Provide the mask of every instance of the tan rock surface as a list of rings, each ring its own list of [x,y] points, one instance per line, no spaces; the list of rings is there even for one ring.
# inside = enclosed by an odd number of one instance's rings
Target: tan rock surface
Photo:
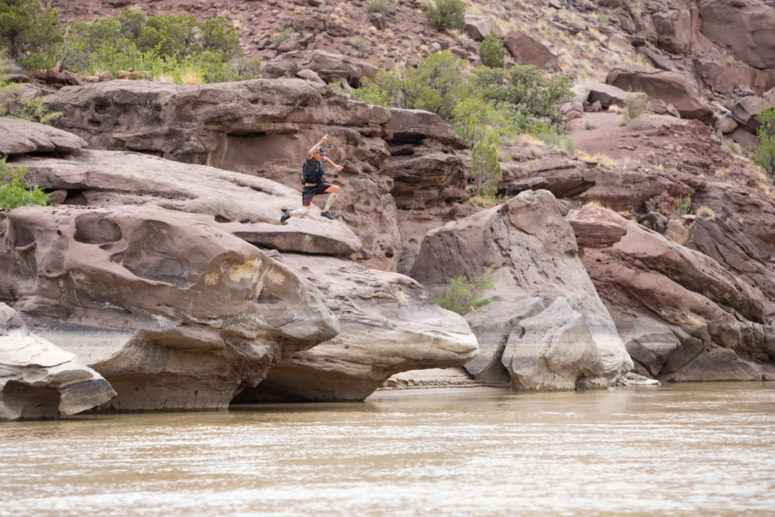
[[[309,350],[288,356],[273,369],[266,380],[253,389],[248,389],[240,396],[239,400],[362,400],[383,384],[391,375],[408,370],[461,366],[476,355],[477,342],[463,317],[435,305],[429,294],[419,283],[404,275],[373,270],[335,258],[285,254],[282,262],[312,283],[325,295],[327,304],[339,319],[341,330],[336,337]]]
[[[602,386],[628,371],[632,364],[617,333],[612,320],[599,298],[580,260],[573,230],[563,217],[553,195],[547,191],[524,192],[504,204],[447,224],[427,233],[412,271],[413,276],[436,291],[458,275],[479,279],[489,266],[494,266],[495,290],[482,295],[493,298],[492,302],[466,316],[483,349],[493,356],[478,359],[476,375],[487,369],[486,365],[499,359],[510,374],[513,386],[518,389],[572,389],[577,386]],[[568,319],[570,332],[553,333],[552,321],[560,315]]]
[[[23,207],[0,215],[0,299],[9,301],[40,335],[77,354],[111,383],[119,395],[108,404],[118,409],[224,408],[240,388],[258,383],[281,356],[308,348],[337,334],[339,325],[316,288],[253,246],[240,239],[178,211],[145,206],[119,205],[111,208],[59,207]]]
[[[65,351],[29,331],[22,319],[13,309],[4,303],[0,303],[0,420],[8,420],[38,418],[53,418],[79,413],[107,402],[117,394],[107,381],[73,354]]]

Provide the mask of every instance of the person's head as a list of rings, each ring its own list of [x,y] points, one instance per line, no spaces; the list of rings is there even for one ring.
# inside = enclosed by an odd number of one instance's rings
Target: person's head
[[[321,145],[314,153],[313,151],[313,156],[317,161],[321,161],[323,156],[327,155],[327,153],[324,148]]]

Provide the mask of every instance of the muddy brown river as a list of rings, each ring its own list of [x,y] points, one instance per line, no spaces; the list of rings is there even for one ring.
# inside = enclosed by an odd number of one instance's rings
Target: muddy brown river
[[[570,393],[516,394],[484,388],[428,389],[376,393],[364,403],[257,405],[236,407],[227,412],[161,413],[80,416],[62,421],[0,423],[0,516],[125,515],[300,515],[430,516],[571,515],[775,515],[775,383],[705,383]]]

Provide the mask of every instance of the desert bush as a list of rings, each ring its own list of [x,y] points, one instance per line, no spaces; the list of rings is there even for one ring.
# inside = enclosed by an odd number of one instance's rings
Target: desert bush
[[[506,70],[486,67],[478,67],[473,70],[472,85],[486,100],[505,104],[517,116],[526,116],[532,118],[547,118],[553,123],[560,123],[563,119],[563,115],[555,106],[560,102],[569,98],[572,94],[571,90],[572,82],[566,76],[555,76],[547,78],[544,72],[532,65],[519,65]]]
[[[463,275],[457,276],[452,279],[448,287],[439,295],[434,300],[436,304],[446,309],[457,313],[463,315],[476,309],[491,303],[492,298],[482,298],[484,291],[495,288],[495,280],[490,277],[495,267],[491,266],[478,278],[473,281],[469,280],[467,276]]]
[[[395,12],[395,5],[391,2],[387,0],[365,0],[368,6],[368,10],[371,12],[377,13],[385,15],[393,15]]]
[[[470,175],[470,179],[472,183],[471,190],[472,194],[490,198],[496,197],[498,189],[498,184],[502,179],[502,172],[499,161],[496,145],[492,141],[484,140],[475,144],[472,151],[472,162]]]
[[[680,196],[675,199],[675,203],[673,211],[673,214],[678,216],[691,214],[693,213],[691,205],[692,205],[692,198],[689,194],[684,196]]]
[[[17,100],[14,101],[14,93],[21,89],[20,85],[7,80],[7,66],[1,54],[0,56],[0,116],[19,118],[45,124],[47,124],[61,115],[61,112],[51,112],[44,107],[41,97],[21,101]]]
[[[462,0],[435,0],[434,4],[428,4],[425,14],[428,21],[431,26],[440,31],[445,31],[448,29],[456,29],[461,30],[465,29],[465,7]]]
[[[753,155],[753,161],[764,168],[770,176],[775,175],[775,108],[768,108],[757,115],[756,119],[762,124],[757,131],[757,135],[759,139],[759,144],[754,148]]]
[[[368,40],[360,36],[354,36],[349,39],[350,43],[355,49],[364,54],[369,52],[370,48],[370,44]]]
[[[404,100],[406,107],[425,110],[435,112],[447,120],[451,118],[454,108],[464,95],[465,81],[463,74],[465,67],[465,61],[457,58],[448,51],[443,51],[429,55],[419,66],[407,69],[404,74],[403,88]]]
[[[26,168],[22,167],[14,168],[8,165],[4,159],[0,159],[0,209],[13,209],[21,206],[34,205],[47,205],[49,196],[36,185],[27,185],[24,180],[26,173]]]
[[[292,28],[282,28],[279,32],[275,34],[270,38],[270,42],[275,45],[278,45],[290,38],[290,37],[294,32]]]
[[[56,63],[58,47],[63,42],[63,33],[57,11],[51,7],[42,8],[38,0],[14,0],[0,2],[0,46],[8,49],[11,58],[24,67],[30,69],[51,67]]]
[[[501,38],[492,29],[480,44],[478,52],[483,65],[492,68],[502,68],[504,64],[504,59],[506,51],[503,45]]]
[[[361,87],[353,91],[353,94],[357,99],[367,103],[387,107],[406,107],[403,90],[403,77],[399,72],[380,69],[372,82],[365,78]]]
[[[239,37],[235,28],[223,17],[218,17],[199,23],[195,17],[170,15],[146,17],[140,13],[126,10],[117,18],[97,18],[90,23],[78,22],[70,25],[61,62],[63,67],[81,73],[96,73],[109,70],[114,76],[118,70],[132,70],[148,72],[151,78],[169,80],[181,83],[219,82],[254,77],[258,74],[258,61],[236,57],[239,53]]]
[[[648,98],[647,94],[638,92],[640,93],[630,94],[625,98],[624,105],[620,113],[621,117],[625,122],[629,122],[648,113],[649,111],[648,104]]]

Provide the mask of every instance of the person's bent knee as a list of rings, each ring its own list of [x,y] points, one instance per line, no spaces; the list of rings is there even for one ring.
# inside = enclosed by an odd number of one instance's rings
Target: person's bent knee
[[[335,185],[331,185],[323,192],[328,193],[334,193],[338,194],[340,191],[340,187]]]

